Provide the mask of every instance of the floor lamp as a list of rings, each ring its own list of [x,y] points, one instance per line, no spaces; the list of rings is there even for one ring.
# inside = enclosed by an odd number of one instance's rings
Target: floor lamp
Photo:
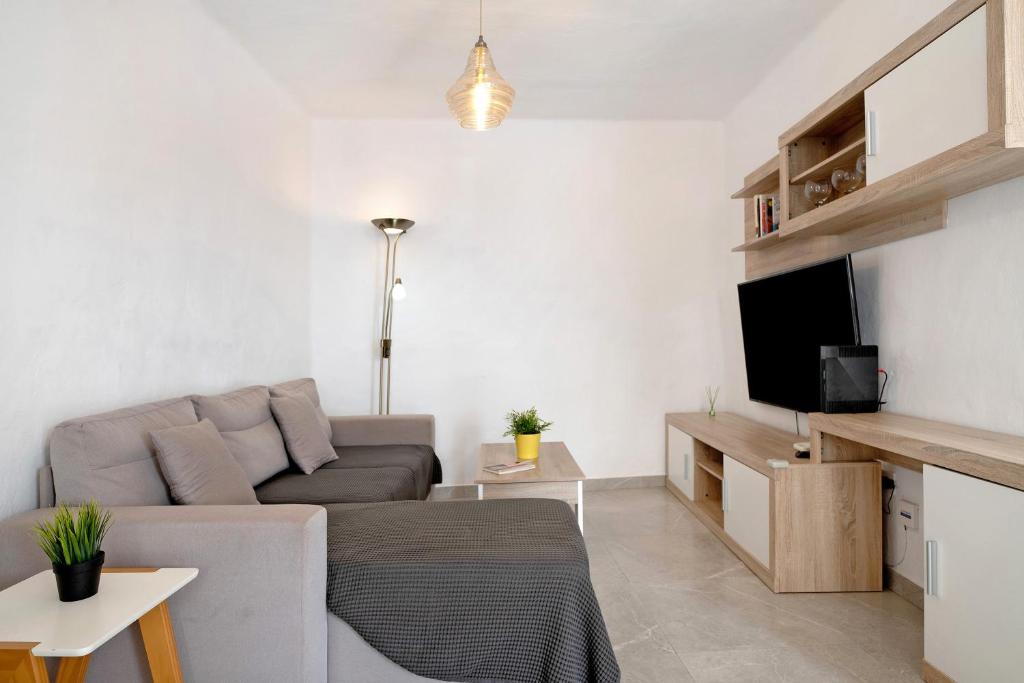
[[[401,218],[378,218],[371,221],[373,225],[383,232],[386,239],[385,270],[384,277],[385,288],[382,317],[381,338],[381,352],[379,370],[379,379],[378,414],[390,414],[392,338],[393,302],[405,298],[405,290],[401,278],[396,276],[396,263],[398,243],[401,237],[414,225],[414,221]]]

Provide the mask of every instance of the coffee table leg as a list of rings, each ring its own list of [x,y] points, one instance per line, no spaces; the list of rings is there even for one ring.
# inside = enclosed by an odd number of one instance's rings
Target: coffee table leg
[[[89,654],[81,657],[70,657],[62,658],[57,676],[56,683],[84,683],[90,660]]]
[[[0,679],[14,683],[50,683],[44,659],[34,655],[31,651],[39,642],[1,642],[0,647]]]
[[[578,524],[581,534],[583,530],[583,481],[579,480],[577,483],[577,508]]]
[[[164,601],[138,619],[141,631],[152,677],[154,683],[183,683],[177,651],[175,636],[167,602]]]

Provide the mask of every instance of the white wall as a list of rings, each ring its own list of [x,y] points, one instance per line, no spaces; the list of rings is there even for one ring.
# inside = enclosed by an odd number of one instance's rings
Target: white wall
[[[864,340],[880,345],[881,364],[891,373],[888,410],[1011,433],[1024,433],[1024,366],[1019,357],[1024,344],[1024,272],[1019,255],[1024,252],[1024,179],[1018,179],[950,201],[948,224],[944,230],[856,254],[854,260]],[[878,0],[845,0],[740,103],[726,121],[727,175],[730,187],[740,187],[745,174],[776,152],[778,135],[947,6],[948,0],[893,3]],[[722,406],[783,427],[793,428],[792,413],[747,402],[735,287],[742,278],[742,256],[732,255],[720,298],[727,381],[721,397]],[[921,475],[899,470],[893,508],[901,498],[921,504]],[[900,573],[918,583],[922,583],[922,536],[915,534]],[[730,224],[722,233],[718,253],[742,241],[742,208],[737,201],[729,210]],[[887,558],[897,560],[903,547],[902,526],[891,522]]]
[[[0,204],[4,213],[0,254],[0,376],[5,394],[0,411],[0,518],[36,505],[35,470],[45,462],[48,431],[62,419],[193,391],[212,391],[301,375],[309,371],[308,222],[308,119],[229,37],[191,2],[63,2],[16,0],[0,4],[0,99]]]
[[[546,438],[566,441],[590,478],[663,474],[663,413],[675,409],[698,409],[705,384],[717,377],[715,272],[724,259],[710,244],[724,197],[721,124],[509,120],[501,129],[483,134],[461,130],[452,120],[375,122],[319,121],[313,126],[313,367],[329,411],[365,414],[376,409],[374,388],[382,285],[383,236],[368,223],[370,218],[395,215],[418,221],[401,243],[398,268],[410,295],[396,307],[393,412],[431,412],[437,416],[438,451],[445,468],[445,484],[472,483],[479,443],[501,440],[506,411],[535,405],[555,426]]]

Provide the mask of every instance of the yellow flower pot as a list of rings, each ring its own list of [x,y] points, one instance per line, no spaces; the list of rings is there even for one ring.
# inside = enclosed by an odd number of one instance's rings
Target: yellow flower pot
[[[515,435],[516,452],[518,460],[534,460],[538,458],[539,454],[539,448],[541,437],[541,433],[535,434],[519,434]]]

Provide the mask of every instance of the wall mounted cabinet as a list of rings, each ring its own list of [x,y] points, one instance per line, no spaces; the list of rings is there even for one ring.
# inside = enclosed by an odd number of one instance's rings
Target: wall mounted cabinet
[[[748,175],[733,197],[745,199],[744,242],[732,251],[744,252],[747,278],[758,277],[945,227],[947,199],[1024,174],[1024,0],[958,0],[778,138],[779,154]],[[809,180],[824,180],[837,168],[852,169],[859,154],[867,154],[867,182],[856,190],[816,207],[803,196],[803,185]],[[759,238],[754,229],[754,195],[778,192],[781,212],[779,230]]]

